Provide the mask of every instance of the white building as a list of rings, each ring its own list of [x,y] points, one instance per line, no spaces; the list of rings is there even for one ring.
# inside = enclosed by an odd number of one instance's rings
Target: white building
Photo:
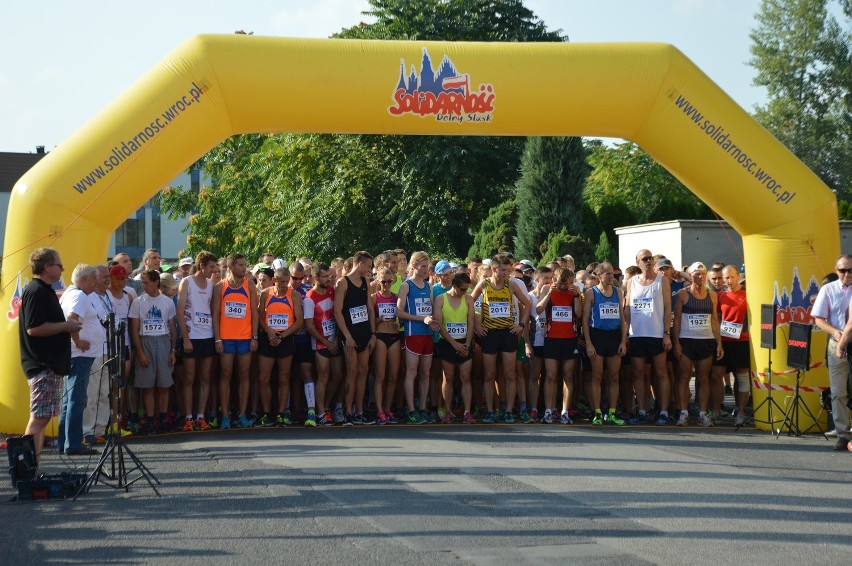
[[[673,220],[616,228],[619,252],[618,265],[623,269],[628,266],[636,264],[635,253],[641,249],[647,249],[656,254],[662,254],[672,261],[673,265],[678,269],[699,260],[709,266],[717,261],[738,266],[743,265],[743,250],[742,237],[727,222],[712,220]],[[840,221],[841,253],[852,254],[852,221]]]

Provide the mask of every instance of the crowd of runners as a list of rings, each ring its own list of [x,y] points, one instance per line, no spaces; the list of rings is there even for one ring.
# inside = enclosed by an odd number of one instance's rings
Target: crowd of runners
[[[124,434],[296,425],[310,426],[445,423],[538,423],[570,425],[579,420],[596,425],[652,424],[709,427],[721,416],[728,378],[735,387],[735,424],[744,424],[750,394],[749,355],[744,274],[735,266],[692,264],[679,271],[663,256],[640,249],[634,264],[623,271],[604,261],[578,269],[570,255],[537,267],[508,253],[456,263],[398,249],[372,255],[363,251],[325,263],[305,257],[289,262],[264,253],[253,266],[238,252],[220,259],[208,251],[167,266],[152,248],[135,271],[127,254],[119,254],[106,266],[77,265],[61,301],[67,313],[82,311],[83,329],[73,336],[75,354],[93,359],[79,371],[90,374],[85,401],[76,395],[68,416],[84,409],[82,430],[84,446],[99,443],[109,423],[109,377],[103,369],[103,321],[111,311],[118,323],[126,322],[126,343],[120,429]],[[73,309],[86,296],[91,309]]]

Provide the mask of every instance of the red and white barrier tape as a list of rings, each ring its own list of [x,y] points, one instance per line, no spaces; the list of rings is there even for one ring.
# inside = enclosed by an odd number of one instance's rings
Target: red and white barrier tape
[[[765,378],[769,375],[767,373],[751,372],[752,378],[752,384],[754,388],[764,390],[770,390],[769,384],[757,378]],[[821,393],[830,387],[812,386],[799,385],[800,392]],[[795,392],[795,386],[788,385],[772,384],[771,389],[775,391]],[[772,376],[787,375],[796,373],[796,369],[788,369],[778,372],[772,372]],[[808,369],[812,369],[826,365],[826,361],[822,360],[813,365]]]

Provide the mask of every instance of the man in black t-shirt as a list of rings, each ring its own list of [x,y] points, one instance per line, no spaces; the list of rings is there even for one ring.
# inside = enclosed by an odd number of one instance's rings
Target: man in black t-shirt
[[[63,268],[58,252],[51,248],[38,248],[30,254],[29,263],[34,279],[23,289],[22,304],[19,317],[19,331],[22,366],[27,378],[30,390],[30,415],[25,434],[33,435],[37,461],[43,446],[45,428],[51,419],[60,413],[63,376],[70,372],[71,347],[70,333],[78,332],[82,327],[82,320],[66,320],[58,299],[51,286],[60,280]]]

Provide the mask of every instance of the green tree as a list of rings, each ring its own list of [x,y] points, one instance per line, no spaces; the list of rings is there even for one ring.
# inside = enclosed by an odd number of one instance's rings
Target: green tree
[[[204,169],[214,180],[213,185],[202,189],[199,193],[175,188],[164,191],[161,196],[163,207],[173,216],[191,213],[187,252],[193,254],[204,248],[221,255],[237,250],[251,258],[266,249],[288,258],[304,254],[326,259],[350,253],[356,248],[387,249],[398,241],[386,218],[387,212],[393,205],[384,195],[394,193],[393,180],[384,174],[389,156],[361,143],[353,136],[289,135],[244,135],[231,138],[210,152],[203,160]]]
[[[476,257],[489,258],[497,253],[511,251],[516,232],[517,216],[517,206],[514,199],[510,199],[490,209],[488,214],[481,223],[478,230],[473,234],[473,243],[468,252],[468,257]]]
[[[580,138],[572,137],[531,137],[527,139],[521,163],[521,176],[517,183],[518,223],[515,251],[519,257],[528,257],[536,261],[540,256],[539,247],[549,234],[562,226],[571,234],[579,234],[584,231],[583,212],[583,187],[589,171],[584,147]]]
[[[609,241],[606,231],[602,231],[600,234],[598,243],[595,249],[595,261],[601,262],[606,261],[612,263],[617,263],[617,256],[615,251]]]
[[[606,211],[618,211],[619,215],[629,216],[623,212],[625,208],[629,210],[635,222],[644,223],[668,220],[678,216],[696,219],[713,219],[712,210],[646,152],[634,144],[626,142],[612,148],[599,143],[589,144],[589,163],[593,168],[584,187],[584,199],[597,214],[599,222],[608,230],[624,223],[611,221],[606,215]]]
[[[589,241],[577,235],[570,235],[564,227],[560,231],[549,234],[540,247],[541,255],[540,264],[544,264],[569,253],[575,260],[576,267],[584,266],[595,260],[595,246]]]
[[[769,103],[755,108],[755,117],[842,198],[852,198],[852,70],[852,1],[806,0],[763,0],[756,16],[757,25],[750,35],[752,42],[750,63],[757,71],[753,84],[767,88]],[[829,6],[840,7],[842,24],[830,14]]]

